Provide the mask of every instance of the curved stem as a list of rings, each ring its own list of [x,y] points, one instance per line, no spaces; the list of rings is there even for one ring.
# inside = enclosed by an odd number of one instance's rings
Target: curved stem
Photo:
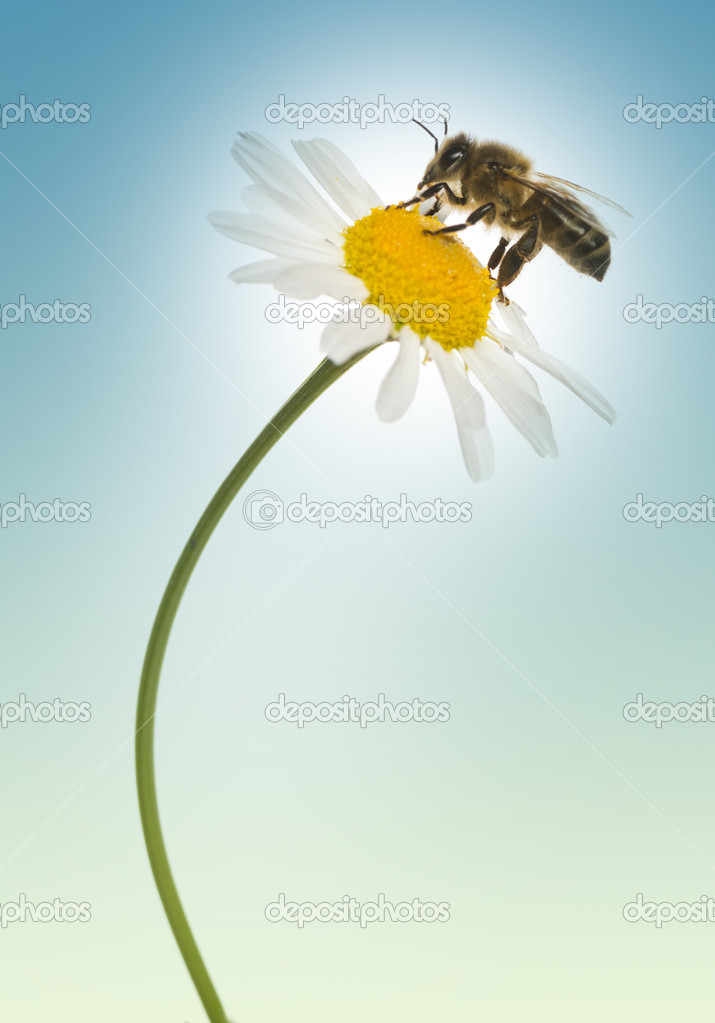
[[[185,589],[202,552],[219,521],[251,474],[282,435],[323,392],[372,349],[367,349],[340,367],[325,359],[294,393],[256,438],[220,486],[198,522],[181,554],[164,593],[153,626],[144,660],[137,705],[135,748],[136,771],[139,803],[144,836],[153,874],[168,920],[195,987],[211,1023],[228,1023],[223,1007],[202,958],[181,903],[171,871],[160,824],[154,764],[154,725],[161,668],[171,629]]]

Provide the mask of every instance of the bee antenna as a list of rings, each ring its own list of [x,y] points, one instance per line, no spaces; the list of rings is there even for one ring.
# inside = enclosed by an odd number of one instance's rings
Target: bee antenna
[[[434,139],[435,145],[435,153],[439,150],[439,141],[434,133],[421,122],[412,117],[412,121],[418,125],[430,135]]]
[[[445,116],[444,123],[444,134],[445,138],[447,136],[448,128],[448,120]]]

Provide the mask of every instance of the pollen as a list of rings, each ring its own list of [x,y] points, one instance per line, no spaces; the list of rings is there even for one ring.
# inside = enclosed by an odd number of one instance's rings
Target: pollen
[[[394,206],[375,209],[344,231],[345,268],[363,282],[370,292],[365,304],[374,304],[386,312],[399,327],[407,323],[423,339],[428,336],[447,350],[462,347],[472,347],[486,332],[488,315],[497,289],[489,274],[466,245],[453,235],[432,235],[424,232],[439,230],[440,222],[433,217],[425,217],[414,211]]]

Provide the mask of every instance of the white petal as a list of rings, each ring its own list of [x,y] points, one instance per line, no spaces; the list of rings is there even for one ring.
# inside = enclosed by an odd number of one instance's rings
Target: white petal
[[[540,349],[512,340],[512,348],[521,356],[547,372],[578,396],[592,409],[609,423],[614,423],[617,417],[614,409],[601,393],[582,376],[562,361]]]
[[[299,266],[300,264],[288,259],[273,258],[255,262],[238,268],[229,275],[231,279],[237,283],[274,283],[279,274],[292,267]]]
[[[315,235],[310,235],[307,231],[291,230],[285,223],[273,222],[253,214],[242,214],[231,211],[216,211],[208,214],[207,219],[219,232],[232,239],[253,247],[265,250],[286,258],[297,260],[301,258],[313,261],[323,261],[338,266],[343,257],[342,250]]]
[[[241,194],[243,200],[248,210],[265,217],[281,220],[288,218],[290,222],[297,222],[315,233],[326,236],[332,243],[342,247],[344,240],[342,233],[346,225],[336,212],[326,206],[327,212],[318,211],[295,199],[267,186],[252,185],[244,189]]]
[[[342,268],[324,263],[303,262],[305,263],[288,265],[274,279],[275,286],[280,291],[295,298],[309,299],[322,295],[327,295],[340,301],[356,300],[361,302],[368,297],[368,290],[362,282]]]
[[[328,165],[332,164],[333,171],[347,184],[353,187],[358,194],[362,195],[369,209],[383,205],[381,197],[365,179],[352,162],[335,144],[326,139],[316,139],[305,143],[308,152],[320,153]]]
[[[465,361],[513,424],[525,437],[540,456],[556,456],[558,452],[549,415],[543,403],[536,383],[531,375],[514,357],[492,342],[486,341],[477,342],[473,348],[463,348],[461,353]]]
[[[419,336],[406,325],[399,332],[399,350],[395,361],[382,382],[376,402],[376,408],[379,420],[383,422],[395,422],[407,411],[415,396],[419,377],[421,342]]]
[[[489,315],[487,326],[486,335],[490,338],[500,343],[510,349],[514,348],[515,337],[506,331],[496,326],[493,319]]]
[[[320,350],[325,354],[336,364],[341,365],[360,352],[382,342],[386,341],[392,328],[392,322],[387,316],[369,323],[355,321],[351,319],[344,322],[336,320],[326,326],[321,337]]]
[[[367,215],[372,207],[381,205],[379,197],[363,180],[349,160],[334,146],[326,140],[319,139],[310,141],[293,140],[293,145],[298,155],[310,170],[313,175],[339,207],[353,220],[357,220]]]
[[[324,215],[335,215],[335,212],[299,169],[274,145],[257,133],[239,133],[231,152],[236,161],[258,185],[267,185],[294,199],[302,205]]]
[[[476,482],[490,477],[494,470],[494,457],[492,441],[486,423],[483,399],[470,383],[466,371],[459,357],[453,352],[447,352],[437,343],[428,338],[425,343],[428,352],[438,368],[448,394],[455,416],[461,448],[466,466],[472,479]]]
[[[532,347],[539,347],[537,340],[526,323],[524,310],[516,303],[512,301],[507,305],[503,303],[495,304],[509,333],[524,345]],[[511,347],[508,337],[498,336],[496,338]]]

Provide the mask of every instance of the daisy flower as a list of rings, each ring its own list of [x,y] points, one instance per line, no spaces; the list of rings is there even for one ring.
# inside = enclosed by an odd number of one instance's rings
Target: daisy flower
[[[334,208],[292,162],[268,141],[254,133],[240,133],[232,150],[233,156],[255,183],[241,193],[249,213],[222,211],[209,214],[210,224],[227,237],[273,254],[270,258],[237,269],[230,276],[237,283],[269,283],[286,296],[307,301],[322,295],[370,308],[371,318],[346,317],[341,309],[323,331],[319,347],[333,363],[340,364],[381,343],[394,343],[398,353],[382,383],[375,404],[380,421],[395,422],[407,411],[416,393],[421,362],[433,362],[441,376],[453,410],[465,464],[473,481],[484,480],[493,474],[494,458],[483,398],[470,379],[474,377],[541,457],[558,454],[551,421],[534,378],[522,363],[528,362],[558,379],[610,424],[616,413],[603,396],[578,373],[539,347],[516,303],[497,303],[501,326],[490,315],[497,292],[490,275],[467,246],[456,237],[430,234],[436,218],[425,216],[429,202],[413,210],[385,205],[345,155],[328,140],[293,141],[297,154],[338,209]],[[419,310],[432,310],[430,317],[415,315]]]

